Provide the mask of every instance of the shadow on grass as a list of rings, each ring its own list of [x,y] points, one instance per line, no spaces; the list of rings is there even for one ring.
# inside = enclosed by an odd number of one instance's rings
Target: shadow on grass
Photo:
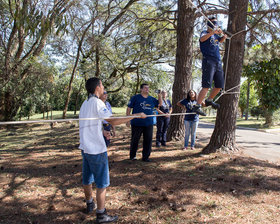
[[[203,223],[199,215],[201,213],[209,214],[218,208],[222,209],[218,203],[210,201],[197,200],[199,196],[192,192],[200,192],[207,195],[218,195],[226,197],[240,198],[244,197],[249,198],[254,196],[261,192],[280,192],[280,184],[279,175],[266,175],[262,172],[258,172],[269,168],[279,172],[280,167],[274,164],[244,157],[224,157],[218,154],[203,157],[198,150],[184,152],[176,148],[181,143],[175,142],[170,142],[167,147],[153,150],[151,157],[152,163],[146,163],[139,160],[134,162],[126,159],[129,153],[129,130],[124,130],[119,138],[112,140],[109,159],[111,182],[110,199],[119,205],[110,212],[119,214],[121,218],[118,223],[157,223],[153,220],[159,219],[163,223]],[[23,147],[19,144],[14,149],[1,149],[1,183],[0,206],[2,217],[0,223],[93,223],[94,217],[83,214],[84,205],[81,187],[81,159],[80,152],[77,148],[79,142],[77,127],[70,128],[68,125],[52,129],[38,126],[31,126],[32,132],[30,137],[36,138],[36,144],[30,143]],[[12,140],[21,143],[24,128],[18,128]],[[191,215],[186,211],[193,206],[201,212],[197,215]],[[225,221],[221,218],[213,217],[206,223],[221,223]],[[146,213],[152,214],[149,220]],[[141,157],[141,148],[137,155]]]

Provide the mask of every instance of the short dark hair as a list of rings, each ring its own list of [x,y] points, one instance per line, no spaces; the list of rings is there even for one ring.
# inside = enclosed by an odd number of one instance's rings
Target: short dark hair
[[[100,86],[101,80],[99,78],[95,77],[91,78],[89,78],[86,82],[85,86],[88,94],[91,94],[89,93],[93,94],[95,91],[97,86]]]
[[[218,19],[214,16],[208,18],[210,21],[215,20],[216,20]]]
[[[144,89],[143,88],[146,84],[148,86],[150,84],[144,83],[140,85],[140,89]]]

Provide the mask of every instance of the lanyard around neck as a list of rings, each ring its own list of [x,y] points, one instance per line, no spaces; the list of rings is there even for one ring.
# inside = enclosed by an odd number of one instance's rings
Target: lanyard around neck
[[[88,95],[88,100],[92,97],[100,98],[96,95],[91,93]]]

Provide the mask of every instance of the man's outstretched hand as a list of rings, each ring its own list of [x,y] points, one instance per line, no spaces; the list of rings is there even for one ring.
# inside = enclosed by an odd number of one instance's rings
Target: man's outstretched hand
[[[138,116],[140,116],[140,118],[144,119],[148,116],[144,113],[143,112],[135,114]]]

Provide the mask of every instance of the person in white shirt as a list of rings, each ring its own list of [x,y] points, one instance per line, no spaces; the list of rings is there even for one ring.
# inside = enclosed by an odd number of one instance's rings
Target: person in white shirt
[[[96,216],[96,223],[108,223],[117,221],[118,216],[111,216],[107,214],[105,207],[106,189],[110,184],[107,150],[103,135],[109,137],[111,133],[103,129],[102,120],[104,119],[112,125],[116,125],[128,122],[133,118],[130,117],[117,119],[109,118],[112,114],[107,108],[103,101],[98,98],[104,93],[104,87],[100,79],[95,77],[87,80],[86,87],[88,94],[88,99],[84,101],[80,109],[79,119],[80,118],[79,124],[80,144],[79,149],[81,149],[83,160],[83,185],[87,206],[86,213],[92,213],[95,206],[92,195],[92,183],[96,183],[96,199],[97,203]],[[147,118],[144,113],[135,114],[142,118]],[[93,119],[85,119],[87,118],[95,118]]]
[[[103,120],[103,130],[109,131],[110,133],[110,137],[113,137],[115,136],[115,127],[110,124],[105,120]],[[108,95],[107,91],[103,91],[105,92],[100,96],[100,98],[105,104],[108,110],[112,113],[112,109],[111,104],[107,101]],[[110,142],[110,138],[108,140],[104,135],[104,139],[107,147],[109,146]]]

